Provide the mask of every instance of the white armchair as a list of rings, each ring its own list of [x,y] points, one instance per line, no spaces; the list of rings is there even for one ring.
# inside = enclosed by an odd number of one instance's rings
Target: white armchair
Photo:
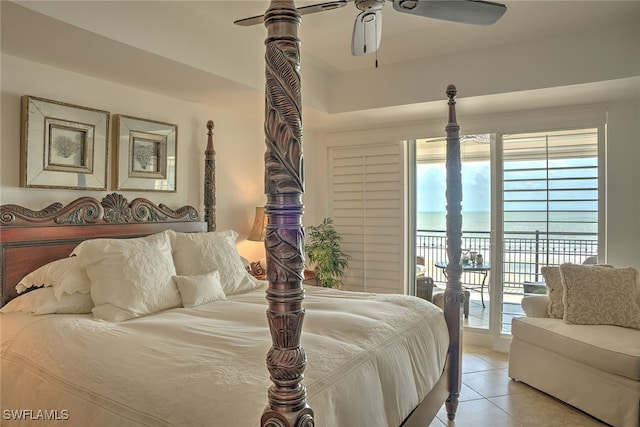
[[[527,316],[513,318],[509,362],[509,376],[536,388],[584,411],[616,427],[640,427],[640,329],[602,324],[580,324],[570,323],[558,317],[549,304],[557,297],[545,295],[525,295],[521,304]],[[590,281],[582,281],[576,289],[569,287],[569,291],[586,293]],[[593,273],[620,274],[624,271],[616,273],[615,269],[593,270]],[[610,282],[619,287],[621,282],[612,276]],[[597,288],[607,287],[607,281],[602,281]],[[563,280],[563,286],[571,286]]]

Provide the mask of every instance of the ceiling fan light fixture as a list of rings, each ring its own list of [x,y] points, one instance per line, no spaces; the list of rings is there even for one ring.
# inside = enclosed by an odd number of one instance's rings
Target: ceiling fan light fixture
[[[382,14],[380,10],[374,11],[365,11],[360,13],[356,18],[353,31],[352,44],[352,53],[354,56],[358,56],[377,51],[380,44],[381,36],[381,26]]]

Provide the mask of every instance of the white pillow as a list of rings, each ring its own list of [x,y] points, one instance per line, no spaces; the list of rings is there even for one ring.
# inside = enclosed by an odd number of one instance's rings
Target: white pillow
[[[5,306],[0,309],[0,312],[5,313],[20,311],[31,314],[39,315],[59,313],[74,314],[79,314],[90,313],[94,305],[90,295],[81,293],[63,294],[59,299],[54,295],[55,291],[53,287],[45,287],[25,293],[8,302]]]
[[[75,256],[70,257],[57,260],[40,267],[22,278],[16,287],[17,293],[23,293],[28,287],[37,286],[53,287],[56,298],[60,298],[64,294],[72,294],[77,292],[85,294],[89,294],[91,284],[84,268]]]
[[[169,232],[172,237],[173,256],[177,275],[184,276],[202,275],[218,269],[223,290],[226,296],[255,289],[257,285],[245,268],[235,245],[238,234],[234,231],[228,230],[226,231],[199,233],[183,233]]]
[[[190,276],[174,276],[173,278],[180,292],[183,307],[193,307],[214,301],[227,300],[221,285],[219,272],[216,270],[204,275]]]
[[[167,233],[163,232],[142,238],[124,239],[96,239],[83,242],[73,251],[86,269],[91,282],[91,295],[95,304],[93,311],[94,318],[111,321],[121,321],[153,313],[182,305],[180,295],[172,277],[177,274],[172,260],[170,240]]]

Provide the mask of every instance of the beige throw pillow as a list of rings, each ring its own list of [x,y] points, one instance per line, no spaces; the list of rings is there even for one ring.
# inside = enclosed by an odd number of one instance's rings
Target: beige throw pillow
[[[633,268],[611,268],[566,264],[559,266],[564,287],[564,319],[566,323],[581,324],[596,324],[613,325],[640,329],[640,309],[638,302],[637,270]]]
[[[227,299],[221,285],[219,272],[216,270],[206,274],[194,276],[174,276],[173,278],[180,292],[183,307],[195,307],[207,303]]]
[[[548,291],[549,301],[548,311],[549,317],[562,319],[564,315],[563,293],[564,289],[560,271],[560,267],[556,266],[541,267],[541,272],[544,278]]]

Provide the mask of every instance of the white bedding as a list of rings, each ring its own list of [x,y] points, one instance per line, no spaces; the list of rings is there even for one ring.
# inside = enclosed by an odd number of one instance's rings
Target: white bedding
[[[264,288],[193,308],[177,308],[119,323],[96,321],[89,315],[62,315],[32,316],[19,312],[0,315],[2,337],[1,386],[2,425],[123,426],[257,426],[267,402],[266,393],[270,384],[265,358],[271,343],[267,325]],[[301,342],[308,356],[304,382],[318,427],[398,426],[437,381],[444,367],[448,343],[446,323],[440,309],[421,299],[406,296],[363,294],[307,286],[304,304],[306,311]],[[57,422],[20,422],[8,420],[10,410],[32,410],[20,413],[30,418],[44,416],[62,418]]]

